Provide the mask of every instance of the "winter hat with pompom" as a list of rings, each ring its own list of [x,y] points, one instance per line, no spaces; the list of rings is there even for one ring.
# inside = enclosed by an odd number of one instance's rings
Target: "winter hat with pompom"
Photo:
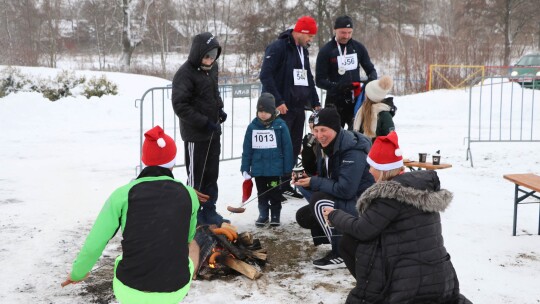
[[[166,168],[172,168],[175,164],[177,149],[175,142],[171,137],[164,133],[163,129],[159,126],[155,126],[144,134],[145,138],[142,148],[142,161],[145,166],[158,166]]]
[[[371,81],[366,85],[365,92],[366,96],[372,101],[376,103],[381,102],[386,96],[392,88],[393,84],[392,78],[388,76],[384,76],[379,79]]]
[[[367,162],[374,168],[380,171],[388,171],[399,168],[403,167],[403,163],[402,152],[399,147],[397,134],[394,130],[386,136],[381,136],[377,137],[369,153],[367,158]]]

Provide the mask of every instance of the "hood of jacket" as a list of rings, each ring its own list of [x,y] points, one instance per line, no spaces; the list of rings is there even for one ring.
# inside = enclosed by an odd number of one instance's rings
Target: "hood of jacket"
[[[357,205],[358,212],[362,214],[375,199],[392,199],[404,204],[408,204],[426,212],[443,212],[449,205],[453,198],[453,194],[450,191],[440,188],[440,181],[436,172],[432,170],[425,170],[423,171],[416,171],[402,174],[395,177],[391,180],[376,183],[365,191],[358,200]]]
[[[293,30],[291,29],[289,29],[279,34],[278,39],[291,40],[294,42],[292,35]]]
[[[353,149],[360,150],[368,154],[372,144],[371,140],[361,133],[348,131],[348,130],[341,129],[341,130],[337,135],[334,143],[333,150],[334,155],[339,151],[344,151]]]
[[[191,65],[198,68],[201,64],[204,55],[209,51],[217,47],[218,51],[215,61],[217,61],[221,53],[221,47],[216,37],[212,34],[208,32],[204,32],[195,36],[193,39],[188,59]]]

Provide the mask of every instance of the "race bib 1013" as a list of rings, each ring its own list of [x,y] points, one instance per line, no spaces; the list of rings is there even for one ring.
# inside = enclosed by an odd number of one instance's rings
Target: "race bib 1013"
[[[252,135],[252,148],[255,149],[264,149],[277,148],[277,141],[276,136],[274,130],[253,130]]]

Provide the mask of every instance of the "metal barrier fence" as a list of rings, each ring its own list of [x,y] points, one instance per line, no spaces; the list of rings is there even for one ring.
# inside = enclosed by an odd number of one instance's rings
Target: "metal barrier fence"
[[[225,84],[219,85],[219,90],[224,103],[224,110],[228,115],[227,120],[222,125],[221,148],[220,160],[231,160],[241,158],[242,150],[242,145],[246,128],[255,116],[255,109],[258,98],[260,96],[262,87],[260,83],[252,83],[248,84]],[[177,143],[177,163],[175,167],[181,167],[185,165],[183,156],[185,152],[183,144],[181,140],[179,126],[179,121],[173,110],[171,98],[172,89],[171,85],[166,87],[157,87],[151,88],[144,93],[140,99],[135,100],[135,107],[138,107],[140,111],[140,123],[139,127],[140,131],[140,156],[142,156],[142,145],[144,138],[144,132],[156,125],[160,125]],[[321,101],[324,100],[325,91],[320,90],[318,91]],[[135,169],[137,176],[142,167],[142,161]],[[307,130],[307,120],[306,118],[305,130]],[[309,117],[308,113],[305,117]]]
[[[471,167],[473,165],[471,143],[500,142],[540,142],[540,92],[539,88],[528,89],[523,87],[526,76],[518,76],[510,82],[507,76],[493,76],[488,78],[478,77],[474,80],[475,85],[469,86],[469,95],[468,140],[466,160],[470,160]]]

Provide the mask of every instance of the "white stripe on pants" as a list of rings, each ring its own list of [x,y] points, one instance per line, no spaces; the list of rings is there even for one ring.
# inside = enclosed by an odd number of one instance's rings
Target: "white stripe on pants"
[[[195,185],[194,174],[195,176],[193,169],[194,171],[194,151],[195,143],[193,142],[188,142],[188,146],[189,164],[189,173],[187,181],[187,185],[191,187],[194,187]]]
[[[330,207],[334,208],[334,201],[329,200],[325,199],[317,200],[314,204],[314,214],[317,220],[322,228],[330,243],[332,243],[332,228],[331,228],[327,225],[325,220],[323,216],[323,208],[326,207]]]

